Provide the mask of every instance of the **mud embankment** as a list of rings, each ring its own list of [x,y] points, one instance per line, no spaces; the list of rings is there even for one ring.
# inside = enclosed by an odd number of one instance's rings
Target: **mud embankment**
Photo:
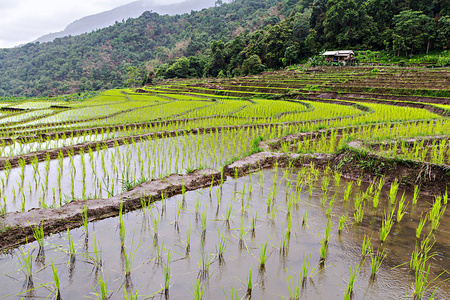
[[[393,182],[397,179],[401,187],[412,191],[416,185],[420,187],[421,193],[429,195],[440,195],[445,193],[448,189],[450,181],[450,166],[410,160],[389,158],[367,152],[358,148],[360,144],[354,143],[349,143],[349,147],[343,149],[330,160],[330,166],[342,173],[348,178],[357,179],[361,178],[364,181],[371,182],[378,178],[385,176],[387,185]]]
[[[15,247],[28,241],[29,242],[34,240],[33,231],[34,226],[42,225],[46,235],[61,232],[68,229],[82,226],[83,222],[83,215],[86,211],[89,222],[119,215],[121,203],[126,211],[134,210],[142,207],[143,202],[150,203],[161,199],[161,196],[170,197],[182,193],[184,184],[186,191],[196,190],[210,186],[212,181],[216,184],[220,183],[221,176],[220,172],[208,169],[203,170],[198,170],[192,173],[184,175],[171,175],[165,178],[144,183],[136,187],[132,190],[107,199],[102,199],[79,201],[73,201],[57,209],[34,209],[28,212],[9,213],[0,218],[0,249],[5,249]]]
[[[299,121],[280,123],[266,123],[230,126],[204,127],[187,130],[177,130],[143,134],[97,141],[87,142],[60,148],[38,151],[21,155],[9,157],[4,157],[0,158],[0,170],[7,168],[19,166],[19,161],[23,160],[26,164],[30,164],[36,160],[40,162],[46,160],[47,158],[54,159],[61,155],[64,157],[79,154],[81,149],[85,152],[90,150],[97,151],[97,147],[101,148],[104,147],[111,148],[117,145],[121,145],[138,141],[151,138],[152,139],[166,138],[180,136],[185,134],[194,135],[221,132],[224,130],[256,128],[274,128],[293,125],[302,125],[341,120],[355,117],[353,114],[353,116],[339,117],[327,119],[322,119],[306,121]]]

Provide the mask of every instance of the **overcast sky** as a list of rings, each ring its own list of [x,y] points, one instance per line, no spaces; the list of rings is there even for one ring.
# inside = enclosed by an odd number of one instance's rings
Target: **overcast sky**
[[[6,48],[30,42],[46,34],[61,31],[68,25],[74,21],[86,16],[109,10],[122,5],[137,1],[135,0],[0,0],[0,48]],[[181,2],[184,0],[153,0],[153,2],[167,4]]]

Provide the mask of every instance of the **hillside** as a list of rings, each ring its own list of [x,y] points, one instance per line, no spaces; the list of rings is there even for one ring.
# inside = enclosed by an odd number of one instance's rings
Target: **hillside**
[[[230,3],[224,3],[208,9],[181,15],[171,16],[148,12],[135,19],[129,19],[104,29],[73,37],[58,38],[52,43],[31,43],[15,49],[0,49],[0,95],[23,95],[30,96],[59,94],[122,87],[126,79],[127,69],[133,66],[137,68],[141,78],[147,71],[146,65],[151,59],[156,64],[172,58],[195,54],[208,48],[212,41],[219,40],[227,41],[240,32],[261,28],[267,24],[279,21],[277,9],[268,10],[282,1],[280,0],[257,1],[253,0],[237,0]]]
[[[59,38],[67,36],[74,36],[110,26],[117,22],[131,18],[136,18],[142,15],[146,11],[151,11],[163,15],[165,14],[172,15],[187,13],[194,9],[194,11],[213,6],[216,0],[190,0],[174,4],[162,5],[150,0],[140,0],[112,9],[112,10],[96,14],[85,17],[70,24],[61,32],[51,33],[41,37],[35,40],[40,43],[52,41],[56,38]]]
[[[269,0],[265,1],[247,0],[237,0],[226,3],[218,0],[214,7],[187,14],[171,16],[145,12],[138,18],[116,23],[110,27],[73,37],[60,38],[50,43],[32,43],[19,48],[0,50],[0,95],[41,96],[141,85],[160,78],[176,78],[211,76],[226,77],[258,73],[263,70],[281,68],[304,61],[326,49],[383,50],[391,56],[403,56],[409,58],[432,51],[439,52],[450,48],[450,1],[444,0],[429,1],[423,0],[380,0]],[[446,51],[442,65],[450,61]]]

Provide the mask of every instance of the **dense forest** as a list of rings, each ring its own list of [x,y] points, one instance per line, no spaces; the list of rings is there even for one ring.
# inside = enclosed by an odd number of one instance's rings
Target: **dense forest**
[[[32,96],[60,94],[138,85],[163,78],[214,76],[233,76],[257,73],[266,69],[275,69],[297,63],[326,49],[383,50],[394,55],[410,57],[415,54],[446,50],[450,47],[450,0],[236,0],[226,1],[217,0],[215,7],[188,14],[172,16],[146,12],[139,18],[118,22],[110,27],[79,36],[60,38],[48,43],[34,43],[12,49],[0,49],[0,95]]]

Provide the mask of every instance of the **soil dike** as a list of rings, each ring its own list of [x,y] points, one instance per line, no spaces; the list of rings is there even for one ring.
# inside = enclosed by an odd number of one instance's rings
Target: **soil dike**
[[[386,157],[371,152],[366,150],[367,145],[364,142],[354,141],[349,143],[337,153],[333,155],[319,154],[288,154],[288,156],[295,161],[314,162],[319,166],[328,165],[342,173],[344,177],[356,180],[361,179],[366,182],[371,182],[380,177],[385,176],[386,180],[384,185],[389,185],[397,178],[402,188],[411,189],[418,185],[422,194],[433,195],[440,195],[445,193],[448,189],[450,181],[450,166],[434,164],[425,162],[406,159],[398,159]],[[280,148],[281,142],[290,142],[299,140],[303,137],[321,137],[316,133],[323,133],[329,135],[330,130],[319,130],[319,131],[295,134],[281,138],[261,142],[259,147],[267,151],[272,151]],[[241,166],[243,162],[235,162],[236,168],[241,169],[250,168],[247,166]],[[273,156],[275,154],[282,158],[285,154],[269,152]],[[344,128],[335,128],[340,134]],[[266,159],[264,167],[269,167]],[[439,136],[438,140],[443,138]],[[433,137],[428,139],[432,141]]]
[[[273,167],[277,162],[280,167],[285,167],[289,165],[296,166],[313,163],[317,166],[324,166],[331,160],[331,155],[325,154],[302,154],[286,153],[264,152],[260,152],[244,158],[224,167],[224,174],[231,176],[243,176],[261,169]]]
[[[450,166],[433,164],[429,163],[402,159],[392,159],[365,152],[359,149],[359,143],[353,142],[348,146],[334,155],[323,154],[319,153],[311,154],[303,154],[264,152],[257,153],[228,165],[224,169],[224,174],[231,176],[243,176],[260,169],[273,167],[277,161],[279,167],[293,166],[296,167],[313,163],[318,167],[323,168],[328,165],[333,169],[340,171],[344,177],[355,180],[360,179],[366,182],[371,182],[382,176],[386,177],[385,186],[388,186],[397,178],[402,188],[413,190],[415,185],[418,185],[422,194],[431,195],[438,195],[443,194],[447,191],[450,180]]]
[[[203,188],[210,186],[213,180],[216,186],[222,178],[221,172],[209,169],[195,171],[186,175],[173,174],[165,178],[144,183],[129,191],[110,198],[71,202],[58,209],[36,209],[23,213],[9,213],[0,218],[0,249],[5,250],[34,240],[32,227],[42,224],[46,234],[56,233],[64,231],[68,228],[80,227],[83,223],[82,216],[85,204],[89,222],[119,215],[120,203],[128,211],[141,208],[143,199],[151,203],[160,199],[162,194],[167,198],[182,193],[183,183],[187,191]],[[355,179],[361,179],[366,182],[370,182],[381,176],[385,176],[387,186],[397,178],[402,188],[413,189],[415,185],[419,185],[421,193],[432,195],[444,194],[447,189],[450,178],[450,167],[446,166],[408,160],[393,159],[387,158],[363,151],[359,142],[350,142],[348,146],[334,155],[316,153],[312,154],[279,153],[271,152],[260,152],[244,158],[224,167],[223,174],[234,177],[239,177],[266,168],[271,168],[277,163],[280,167],[308,165],[312,163],[319,168],[324,168],[328,166],[341,172],[346,178]]]
[[[397,159],[389,158],[370,153],[360,149],[361,144],[357,142],[350,142],[348,146],[336,154],[330,161],[330,166],[342,172],[345,177],[355,179],[361,178],[363,181],[370,182],[384,175],[386,179],[385,185],[389,185],[397,178],[402,188],[413,190],[416,185],[418,185],[422,194],[433,195],[439,195],[443,194],[447,191],[450,181],[450,166],[445,165],[441,165],[404,159]]]
[[[170,197],[182,193],[182,188],[184,184],[186,191],[194,190],[210,186],[212,181],[216,184],[220,183],[221,173],[214,170],[208,169],[198,170],[192,173],[184,175],[173,174],[165,178],[144,183],[129,191],[107,199],[100,199],[81,201],[73,201],[57,209],[34,209],[28,212],[9,213],[0,218],[0,249],[6,249],[15,247],[28,241],[29,242],[34,240],[32,228],[37,225],[43,225],[45,235],[61,232],[71,228],[79,227],[83,224],[82,217],[85,204],[89,222],[119,215],[120,204],[122,203],[125,210],[134,210],[142,207],[141,200],[152,202],[159,200],[162,194],[166,197]]]
[[[260,128],[270,127],[272,128],[292,125],[311,124],[326,121],[322,119],[317,120],[299,121],[280,123],[266,123],[243,125],[228,126],[202,127],[186,130],[181,129],[177,130],[152,133],[148,133],[130,136],[116,138],[100,141],[87,142],[60,148],[51,149],[38,151],[16,156],[0,158],[0,170],[11,167],[15,167],[19,166],[19,161],[24,160],[26,164],[32,163],[32,161],[37,159],[40,162],[46,160],[48,155],[52,159],[56,159],[60,154],[64,157],[68,157],[70,152],[74,155],[78,154],[82,148],[85,152],[91,149],[96,152],[97,145],[105,146],[109,148],[115,147],[117,143],[119,146],[125,144],[125,142],[131,143],[134,141],[144,140],[149,138],[156,139],[174,137],[186,134],[196,135],[216,132],[222,132],[222,130],[235,129]],[[343,120],[355,117],[355,115],[351,116],[339,117],[327,119],[327,121]]]

